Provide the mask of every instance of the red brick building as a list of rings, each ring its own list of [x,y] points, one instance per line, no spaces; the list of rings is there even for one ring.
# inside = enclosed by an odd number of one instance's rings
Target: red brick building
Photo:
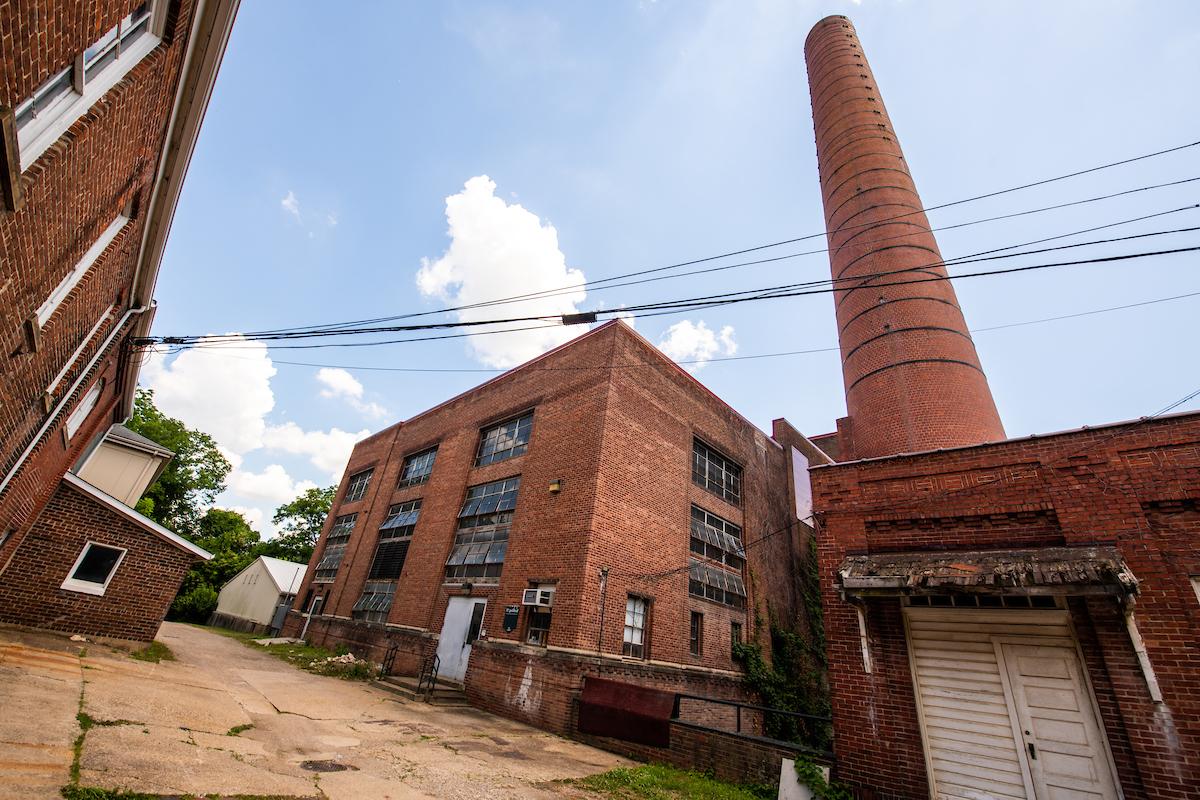
[[[0,307],[5,365],[0,371],[0,620],[124,638],[151,639],[189,562],[202,554],[142,518],[131,519],[114,497],[96,497],[82,480],[68,475],[131,410],[139,366],[127,342],[150,330],[154,283],[178,196],[236,9],[236,0],[79,1],[41,3],[0,2]]]
[[[613,321],[449,401],[362,441],[355,449],[299,596],[298,608],[316,610],[310,621],[294,610],[284,631],[294,634],[307,624],[308,636],[325,645],[345,644],[378,662],[392,645],[400,649],[393,670],[411,675],[436,653],[442,682],[462,681],[472,703],[556,731],[570,730],[571,704],[587,674],[708,696],[744,698],[742,674],[730,655],[732,640],[756,637],[771,613],[784,620],[797,618],[796,563],[808,538],[797,519],[791,468],[816,450],[781,420],[779,441],[758,430],[622,322]]]
[[[872,74],[850,22],[839,15],[818,22],[806,46],[846,383],[848,418],[838,422],[838,434],[814,439],[839,461],[811,469],[839,777],[867,798],[1185,798],[1200,790],[1200,413],[1182,414],[1007,441],[949,282],[939,254]]]

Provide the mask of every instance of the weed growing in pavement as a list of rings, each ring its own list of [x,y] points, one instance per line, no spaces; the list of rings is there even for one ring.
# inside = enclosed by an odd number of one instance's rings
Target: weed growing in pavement
[[[155,663],[163,661],[175,661],[176,657],[168,646],[158,641],[152,641],[148,646],[140,650],[130,653],[131,657],[138,660]]]
[[[253,724],[242,724],[230,728],[225,735],[233,737],[239,736],[242,733],[255,727]]]
[[[220,628],[195,625],[205,630],[238,640],[250,647],[273,656],[312,673],[350,680],[372,680],[378,671],[370,662],[353,657],[345,647],[341,646],[335,651],[302,643],[289,644],[257,645],[254,640],[262,637],[256,634],[243,633]]]

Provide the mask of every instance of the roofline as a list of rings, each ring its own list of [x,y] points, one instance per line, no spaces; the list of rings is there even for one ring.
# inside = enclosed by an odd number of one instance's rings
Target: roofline
[[[833,468],[847,465],[877,462],[903,458],[923,456],[931,454],[947,453],[1013,444],[1034,440],[1070,435],[1088,431],[1095,431],[1182,418],[1193,416],[1200,418],[1200,410],[1195,410],[1152,416],[1147,416],[1129,420],[1113,422],[1062,430],[1046,433],[1036,433],[1021,437],[1010,438],[975,444],[900,453],[890,455],[844,461],[838,461],[831,464],[816,465],[811,469]]]
[[[277,558],[264,555],[260,555],[255,561],[263,561],[264,567],[271,578],[273,584],[282,592],[291,592],[294,587],[284,587],[276,581],[270,569],[266,564],[266,560],[270,560],[296,567],[298,573],[301,573],[300,579],[301,585],[307,574],[307,564],[302,564],[298,562],[293,562]]]
[[[121,423],[113,423],[105,433],[101,440],[130,449],[134,449],[154,455],[161,455],[172,459],[176,453],[156,443],[123,438],[120,434],[113,433],[113,429],[119,427],[126,427]]]
[[[212,559],[212,554],[137,512],[119,500],[80,478],[73,473],[68,472],[62,477],[65,482],[134,523],[174,545],[207,561]]]

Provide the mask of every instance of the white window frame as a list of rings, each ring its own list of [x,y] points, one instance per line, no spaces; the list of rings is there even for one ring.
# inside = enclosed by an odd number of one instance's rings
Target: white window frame
[[[96,407],[105,386],[105,381],[102,377],[93,385],[68,417],[65,426],[65,433],[68,441],[75,435],[82,426],[84,422]]]
[[[97,541],[89,540],[85,545],[69,571],[60,589],[99,596],[103,596],[116,573],[120,567],[127,552],[127,549]],[[103,584],[75,579],[74,575],[92,546],[98,546],[120,551],[120,555]]]
[[[649,651],[648,638],[650,600],[640,595],[628,594],[625,610],[625,623],[623,631],[622,652],[623,657],[638,660],[647,660]],[[641,648],[640,654],[634,654],[634,648]],[[639,641],[633,641],[635,632]]]
[[[63,279],[36,311],[35,318],[39,329],[45,326],[73,290],[89,272],[99,258],[130,221],[130,217],[123,213],[118,215],[86,252],[69,274]]]
[[[50,78],[39,89],[60,78],[64,72],[73,70],[73,89],[64,93],[46,108],[39,111],[36,117],[17,131],[21,172],[25,171],[81,117],[137,64],[161,43],[166,14],[167,0],[151,0],[148,29],[94,76],[85,80],[84,52],[79,53],[72,64]],[[32,96],[17,106],[16,113],[20,114],[36,95],[36,90]],[[130,24],[132,14],[118,23],[119,27]],[[112,32],[110,28],[100,39]]]

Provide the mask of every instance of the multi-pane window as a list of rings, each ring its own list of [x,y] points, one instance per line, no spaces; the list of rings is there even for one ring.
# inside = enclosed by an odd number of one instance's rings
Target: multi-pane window
[[[428,481],[431,474],[438,448],[434,447],[424,451],[406,456],[403,463],[397,487],[400,488],[422,484]]]
[[[446,581],[471,580],[483,583],[496,583],[500,575],[507,550],[510,529],[521,479],[514,477],[469,488],[462,508],[458,516],[458,528],[453,549],[446,563],[445,576]]]
[[[51,145],[98,99],[127,74],[134,65],[157,45],[160,40],[151,29],[153,21],[153,3],[147,1],[107,31],[72,62],[46,80],[34,93],[16,107],[15,116],[22,171]]]
[[[626,605],[622,651],[623,655],[639,658],[645,658],[647,650],[647,630],[648,600],[629,594]]]
[[[421,500],[417,499],[391,506],[387,518],[380,527],[378,543],[368,577],[369,580],[397,580],[400,576],[420,512]]]
[[[88,594],[103,595],[127,550],[88,541],[61,588]]]
[[[702,655],[703,641],[703,614],[696,612],[690,612],[689,637],[689,652],[696,657]]]
[[[691,511],[691,533],[690,548],[692,553],[717,561],[739,572],[744,568],[744,549],[742,544],[740,527],[693,504]]]
[[[533,415],[531,411],[521,416],[486,428],[481,431],[480,442],[475,465],[482,466],[521,455],[527,450]]]
[[[736,505],[741,502],[742,467],[696,438],[693,444],[693,455],[692,476],[695,483],[731,503]]]
[[[741,577],[731,571],[696,560],[689,560],[689,593],[693,595],[737,608],[745,608],[746,591]]]
[[[742,625],[738,622],[731,622],[731,655],[735,652],[737,645],[742,643]]]
[[[355,474],[350,477],[343,502],[350,502],[360,500],[364,497],[370,482],[374,470],[371,468]]]
[[[353,619],[383,624],[386,620],[396,589],[396,581],[369,581],[364,584],[363,592],[353,607],[352,614]]]
[[[327,537],[321,560],[317,564],[314,576],[314,581],[323,582],[333,581],[343,559],[349,538],[357,520],[357,512],[336,517]]]

